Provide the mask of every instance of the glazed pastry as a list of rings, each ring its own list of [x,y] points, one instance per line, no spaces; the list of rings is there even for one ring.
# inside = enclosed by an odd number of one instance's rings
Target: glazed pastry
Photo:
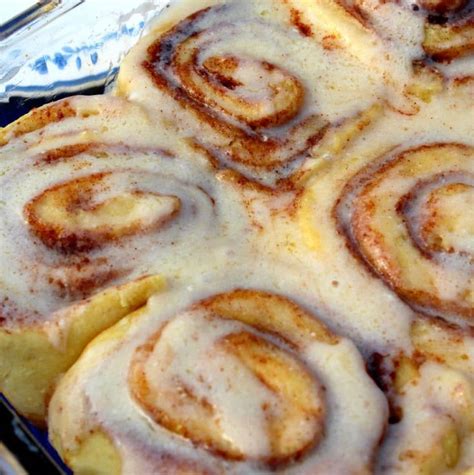
[[[334,211],[341,232],[371,270],[387,282],[399,296],[416,309],[455,322],[465,320],[471,324],[474,317],[474,282],[471,269],[473,257],[471,220],[469,216],[474,182],[474,148],[462,144],[440,143],[422,146],[385,156],[354,177],[346,186]]]
[[[449,62],[453,60],[472,56],[474,52],[474,5],[472,1],[464,0],[450,2],[435,0],[437,1],[420,1],[421,6],[429,13],[425,21],[423,47],[426,54],[432,59],[437,62]]]
[[[127,318],[96,339],[60,384],[51,402],[49,422],[52,440],[76,473],[86,473],[91,466],[95,473],[269,473],[366,473],[372,468],[374,451],[382,434],[387,414],[385,398],[365,372],[363,361],[354,346],[347,340],[332,333],[313,316],[287,298],[264,290],[238,289],[197,299],[205,290],[196,288],[195,292],[169,291],[155,297],[146,308]],[[96,458],[96,453],[106,453],[107,457]]]
[[[385,92],[384,82],[343,49],[333,47],[330,37],[325,39],[307,23],[304,13],[285,2],[262,0],[257,2],[236,1],[230,2],[183,2],[163,15],[153,32],[145,38],[129,53],[121,68],[116,93],[147,106],[153,114],[173,123],[179,136],[191,137],[196,146],[204,148],[215,167],[233,170],[251,180],[272,188],[285,189],[294,185],[313,147],[317,149],[328,132],[343,130],[341,143],[347,143],[373,119],[373,106],[383,99]]]
[[[33,112],[3,131],[0,165],[0,260],[3,271],[0,277],[0,388],[20,412],[39,422],[44,417],[46,404],[58,376],[69,367],[92,338],[122,317],[144,304],[150,295],[163,287],[163,281],[157,274],[165,270],[177,274],[193,273],[193,254],[219,236],[219,242],[232,239],[233,231],[241,226],[236,205],[222,218],[222,211],[230,192],[220,202],[218,184],[210,182],[207,163],[174,140],[170,142],[163,128],[158,136],[147,116],[139,107],[115,98],[96,98],[78,97],[59,102]]]
[[[390,379],[376,377],[391,403],[391,420],[376,464],[376,473],[402,474],[435,473],[468,473],[474,462],[472,457],[473,429],[471,417],[473,388],[472,371],[472,318],[473,306],[471,202],[474,157],[470,132],[472,127],[463,111],[471,93],[469,84],[439,94],[415,116],[404,116],[386,109],[383,117],[338,161],[320,164],[300,201],[298,216],[303,239],[314,255],[314,269],[337,282],[337,287],[333,289],[323,281],[314,280],[324,291],[325,301],[348,315],[350,305],[358,314],[382,327],[382,331],[395,337],[391,344],[378,347],[368,358],[369,364],[375,356],[390,361],[382,372]],[[372,305],[386,291],[380,290],[375,298],[367,289],[374,289],[378,280],[392,295],[392,303]],[[411,320],[409,335],[411,345],[407,344],[398,325]],[[397,305],[402,301],[407,304],[404,310]],[[366,339],[375,333],[365,330]],[[353,323],[353,332],[362,325]],[[308,255],[300,258],[308,264]],[[397,356],[395,347],[403,350]],[[347,302],[339,300],[342,293]]]
[[[348,40],[356,52],[374,67],[380,67],[375,60],[374,54],[380,54],[380,43],[386,49],[396,53],[389,58],[389,63],[381,62],[388,70],[393,70],[393,62],[404,62],[405,66],[411,62],[415,72],[419,74],[419,84],[412,84],[406,91],[412,94],[418,95],[427,100],[430,95],[430,90],[439,88],[440,84],[433,75],[434,71],[441,72],[446,78],[459,80],[474,75],[474,2],[467,0],[456,0],[452,1],[440,0],[398,1],[364,0],[332,2],[323,0],[316,2],[316,11],[330,12],[331,23],[340,29],[341,41]],[[399,72],[404,69],[398,65]]]
[[[455,474],[470,475],[474,462],[474,454],[472,449],[474,441],[474,421],[473,417],[474,389],[472,378],[463,372],[452,369],[437,361],[416,355],[415,357],[402,356],[389,363],[385,362],[387,372],[379,372],[392,407],[392,418],[378,456],[375,472],[385,474]]]
[[[0,387],[24,414],[41,419],[51,396],[48,420],[51,440],[76,473],[281,474],[471,475],[474,468],[473,202],[474,166],[472,54],[469,41],[472,1],[299,0],[181,1],[164,10],[154,30],[131,51],[121,68],[114,97],[68,99],[35,112],[0,133],[0,261],[7,272],[0,277]]]
[[[471,126],[462,112],[465,103],[471,91],[467,86],[464,91],[456,89],[442,94],[416,116],[404,119],[405,126],[396,129],[396,123],[400,124],[400,115],[387,110],[384,116],[344,160],[345,166],[341,168],[336,162],[321,164],[301,201],[299,216],[305,242],[314,252],[315,259],[335,268],[340,260],[353,263],[358,274],[364,267],[367,271],[365,280],[380,279],[414,310],[465,326],[471,325],[474,311],[472,269],[472,224],[470,206],[472,202],[473,150],[469,133]],[[346,282],[351,272],[346,263],[345,275],[338,276],[338,282]],[[354,274],[350,279],[352,288],[360,279]],[[395,130],[391,135],[386,134],[386,130]]]

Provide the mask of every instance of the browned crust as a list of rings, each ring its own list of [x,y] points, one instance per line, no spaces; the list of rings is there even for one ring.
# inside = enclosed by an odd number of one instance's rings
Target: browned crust
[[[71,106],[70,102],[66,99],[40,108],[34,109],[29,113],[15,122],[12,126],[5,129],[3,135],[0,134],[0,146],[5,145],[9,141],[8,137],[9,133],[16,138],[40,129],[51,123],[59,122],[65,119],[77,116],[77,111]]]
[[[426,54],[435,62],[448,62],[474,53],[474,11],[465,17],[461,16],[460,18],[455,20],[445,17],[441,17],[442,21],[432,24],[428,21],[425,26],[425,39],[423,43],[423,48]],[[441,41],[432,43],[429,39],[428,33],[432,33],[436,31],[441,37],[446,36],[446,44]],[[450,45],[448,41],[457,35],[463,36],[463,42]],[[433,17],[432,21],[436,20]]]
[[[314,322],[314,333],[311,337],[331,345],[339,343],[339,338],[330,332],[323,324],[316,320],[314,316],[307,312],[295,302],[284,296],[259,290],[253,289],[237,288],[232,291],[214,295],[197,303],[193,308],[205,308],[223,317],[232,317],[232,312],[225,310],[231,302],[235,302],[240,300],[244,302],[251,300],[254,302],[254,310],[256,314],[268,314],[270,307],[274,305],[286,307],[293,314],[292,325],[303,333],[307,333],[309,338],[311,332],[307,332],[307,322]],[[276,336],[294,348],[299,348],[299,344],[286,336],[279,333],[275,333]],[[265,326],[257,324],[252,325],[262,332],[269,333],[269,329]]]

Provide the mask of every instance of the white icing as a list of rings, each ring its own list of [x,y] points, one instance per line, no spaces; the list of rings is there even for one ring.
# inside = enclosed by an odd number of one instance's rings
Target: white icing
[[[242,325],[216,319],[207,319],[195,312],[179,316],[166,326],[145,367],[145,374],[152,390],[159,392],[161,387],[173,386],[178,380],[191,389],[197,398],[204,398],[213,406],[218,408],[217,418],[224,437],[234,444],[238,449],[252,458],[268,454],[270,448],[265,431],[264,412],[260,409],[265,402],[273,405],[278,403],[269,390],[260,384],[250,371],[238,364],[238,360],[215,347],[216,342],[224,336],[242,329]],[[167,356],[167,352],[172,352],[172,362]],[[252,395],[251,399],[244,395]]]

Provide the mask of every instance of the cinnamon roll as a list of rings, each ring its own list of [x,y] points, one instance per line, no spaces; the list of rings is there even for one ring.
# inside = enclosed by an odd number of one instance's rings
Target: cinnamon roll
[[[306,20],[305,14],[287,2],[264,0],[253,2],[236,0],[224,2],[181,2],[166,12],[153,33],[142,40],[126,57],[120,71],[116,93],[143,104],[155,114],[174,124],[180,136],[190,137],[196,145],[205,149],[216,168],[229,169],[263,185],[280,189],[292,184],[314,147],[317,151],[321,138],[327,133],[356,121],[357,126],[344,128],[344,142],[348,142],[359,133],[365,121],[373,118],[369,113],[362,122],[360,116],[384,97],[384,86],[374,74],[343,49],[334,49],[329,38],[325,40]]]
[[[76,473],[85,473],[92,459],[95,473],[222,473],[367,473],[372,467],[374,453],[386,421],[386,405],[382,394],[366,374],[362,359],[350,341],[336,335],[305,310],[289,299],[271,292],[247,288],[199,297],[204,291],[184,292],[180,289],[170,290],[153,298],[146,307],[117,324],[94,341],[60,383],[50,405],[49,425],[53,442]],[[90,454],[101,452],[105,446],[107,457],[96,458]]]
[[[233,239],[234,231],[246,225],[237,203],[233,204],[231,189],[224,193],[219,183],[212,181],[207,162],[172,138],[162,128],[159,135],[148,117],[139,107],[116,98],[97,98],[77,97],[55,103],[33,112],[2,132],[3,146],[0,150],[0,264],[3,270],[0,281],[0,388],[20,412],[39,422],[44,416],[46,405],[58,376],[69,367],[92,338],[124,316],[144,304],[150,295],[162,289],[164,284],[158,274],[166,270],[176,275],[192,275],[203,256],[199,250],[212,243],[225,248]]]
[[[374,58],[374,54],[380,55],[380,45],[397,54],[390,57],[390,63],[395,62],[408,64],[412,63],[412,73],[418,76],[416,81],[407,88],[407,92],[419,96],[425,100],[429,99],[431,94],[444,85],[435,79],[437,71],[447,78],[458,80],[474,74],[474,2],[467,0],[450,1],[440,0],[396,1],[364,0],[349,1],[343,0],[334,2],[316,1],[318,12],[323,12],[331,20],[330,25],[337,29],[341,36],[341,41],[350,42],[355,53],[371,62]],[[394,68],[382,60],[381,64],[389,70]]]
[[[388,428],[378,456],[375,473],[390,474],[460,474],[469,475],[474,463],[472,448],[474,441],[474,387],[472,378],[468,375],[446,366],[435,360],[423,358],[417,355],[411,358],[404,356],[400,357],[392,369],[391,378],[385,378],[386,387],[393,405],[396,409],[396,414]]]
[[[337,272],[338,283],[346,282],[351,289],[369,285],[374,279],[381,279],[398,297],[415,311],[463,326],[472,325],[473,310],[472,233],[471,208],[474,164],[473,145],[469,138],[469,119],[463,112],[463,102],[468,99],[460,90],[450,90],[435,99],[416,116],[401,118],[390,110],[345,157],[343,166],[325,163],[317,170],[300,203],[299,218],[303,238],[318,260]],[[439,109],[446,111],[440,121]],[[394,131],[391,135],[386,133],[387,129]]]
[[[474,173],[474,149],[465,145],[455,144],[432,144],[393,154],[353,178],[346,187],[335,210],[340,229],[347,237],[351,246],[355,246],[363,261],[393,288],[401,298],[420,311],[442,317],[449,321],[463,321],[471,323],[474,316],[473,271],[472,226],[470,212],[473,197]]]

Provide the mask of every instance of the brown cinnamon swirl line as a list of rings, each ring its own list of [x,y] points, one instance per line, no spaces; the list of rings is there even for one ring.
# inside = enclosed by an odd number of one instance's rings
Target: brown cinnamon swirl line
[[[127,194],[97,203],[94,199],[95,194],[112,187],[108,183],[116,173],[133,174],[133,170],[122,169],[89,174],[51,186],[34,197],[23,206],[24,220],[29,229],[32,239],[37,240],[38,253],[30,257],[38,261],[36,280],[46,280],[51,286],[58,297],[66,303],[85,298],[110,284],[123,281],[132,268],[111,261],[107,255],[92,257],[93,250],[98,252],[110,245],[125,245],[132,238],[158,231],[177,216],[182,202],[175,196],[164,197],[158,193],[146,193],[138,188]],[[172,158],[168,152],[150,148],[136,148],[117,145],[94,143],[85,143],[64,146],[40,153],[34,161],[33,167],[38,170],[68,162],[75,169],[75,162],[79,162],[79,169],[88,169],[85,161],[81,162],[81,155],[90,155],[103,161],[112,156],[126,156],[136,153],[144,153]],[[127,204],[128,199],[136,200],[140,206],[152,206],[159,197],[169,202],[161,212],[147,221],[137,219],[115,224],[112,219],[107,220],[107,213]],[[61,256],[60,262],[42,258],[42,246],[49,248],[54,256]],[[45,276],[40,277],[41,272],[38,268],[51,266]],[[99,223],[94,214],[100,214],[103,220]],[[10,307],[14,303],[9,299]]]
[[[244,330],[225,335],[217,344],[219,349],[234,356],[257,377],[260,382],[271,391],[282,395],[282,410],[275,413],[263,407],[268,424],[267,431],[272,439],[270,456],[260,457],[264,465],[275,468],[287,466],[296,460],[301,459],[321,442],[325,430],[323,421],[326,417],[325,390],[321,383],[315,381],[305,365],[296,360],[288,351],[282,351],[273,343]],[[212,453],[225,459],[237,461],[245,460],[247,456],[237,447],[220,434],[222,430],[216,416],[216,409],[206,397],[199,397],[190,385],[178,378],[174,387],[167,389],[165,380],[162,389],[148,379],[150,375],[146,369],[149,364],[164,363],[159,361],[153,363],[156,357],[153,353],[170,331],[166,322],[156,334],[151,336],[145,344],[137,348],[130,365],[129,383],[134,398],[156,422],[170,431],[190,439],[198,446],[203,446]],[[239,318],[246,323],[274,334],[284,340],[285,344],[294,350],[298,349],[292,337],[284,335],[293,322],[284,321],[277,323],[272,309],[281,308],[283,313],[291,315],[294,320],[299,321],[300,309],[295,305],[278,296],[240,289],[230,293],[218,295],[193,305],[190,312],[216,314],[224,321]],[[315,327],[312,331],[316,330],[327,343],[336,344],[338,340],[321,328]],[[299,420],[301,436],[294,440],[294,430],[285,428]],[[174,404],[177,399],[183,399],[183,408]],[[262,321],[254,321],[259,310]],[[215,324],[212,317],[208,317],[210,326]],[[288,389],[289,378],[293,387]],[[189,409],[194,415],[186,414]]]
[[[5,271],[0,278],[0,387],[22,413],[38,421],[44,417],[45,407],[58,375],[71,365],[91,338],[146,301],[149,296],[163,287],[163,280],[155,274],[165,268],[176,268],[180,261],[168,258],[170,249],[191,265],[189,258],[200,244],[211,240],[222,223],[216,203],[216,185],[205,162],[175,141],[168,142],[163,128],[163,137],[157,138],[155,129],[148,126],[148,118],[138,107],[116,98],[73,98],[42,108],[2,132],[6,143],[0,150],[1,160],[0,220],[3,224],[0,235],[0,264]],[[163,146],[189,155],[179,164],[180,158],[164,150]],[[230,236],[238,218],[226,227],[226,233]],[[135,129],[135,136],[123,145],[131,128]],[[195,237],[193,243],[185,242],[191,233]]]
[[[422,39],[408,9],[408,15],[402,2],[389,2],[374,0],[349,1],[345,0],[297,0],[285,0],[305,16],[314,31],[319,31],[330,48],[347,50],[377,76],[386,89],[387,106],[404,115],[417,115],[424,101],[429,102],[432,96],[442,90],[443,85],[438,73],[418,63],[421,48],[415,44],[418,36]]]
[[[25,217],[32,232],[38,238],[48,247],[59,251],[65,254],[71,254],[87,252],[111,243],[142,233],[146,234],[162,227],[179,213],[181,205],[181,200],[175,196],[171,195],[167,197],[168,202],[163,213],[148,220],[135,219],[130,222],[115,224],[113,219],[108,219],[107,214],[123,206],[127,206],[129,199],[140,201],[139,206],[153,206],[155,200],[164,197],[158,193],[145,193],[140,190],[133,190],[128,195],[114,198],[107,202],[94,204],[94,193],[100,188],[106,188],[107,179],[111,176],[111,172],[102,172],[75,179],[55,186],[45,191],[26,204],[24,210]],[[99,227],[94,220],[94,213],[100,214],[103,218]],[[50,207],[54,208],[55,215],[53,220],[48,216],[47,211]],[[70,218],[71,213],[75,218]]]
[[[142,41],[126,59],[119,75],[117,93],[142,102],[156,113],[170,116],[169,121],[174,119],[168,109],[188,112],[177,125],[181,133],[192,135],[197,146],[206,148],[211,154],[211,160],[217,168],[230,168],[248,179],[270,187],[284,188],[290,186],[295,173],[331,126],[336,129],[359,117],[361,110],[348,107],[351,111],[332,118],[333,111],[319,110],[308,85],[308,75],[304,65],[302,73],[290,63],[268,59],[260,52],[253,52],[251,46],[261,36],[264,43],[268,42],[271,35],[284,46],[284,42],[301,44],[301,48],[313,48],[323,64],[314,68],[314,74],[324,75],[324,83],[329,80],[328,67],[341,68],[324,48],[310,33],[302,16],[293,8],[272,1],[261,2],[262,6],[243,1],[234,1],[196,11],[170,28],[166,23],[163,28]],[[228,40],[240,36],[251,43],[233,48],[227,45]],[[264,6],[275,12],[275,21],[269,21],[259,12]],[[362,74],[342,52],[338,52],[355,75]],[[365,91],[361,95],[370,96],[372,86],[366,87],[373,79],[366,70]],[[329,96],[337,96],[337,88],[327,86]],[[355,81],[350,87],[358,87]]]
[[[472,250],[469,244],[473,231],[469,221],[469,204],[473,189],[472,171],[473,159],[471,147],[455,144],[434,144],[392,154],[380,161],[367,167],[353,177],[345,187],[333,211],[340,233],[345,237],[350,248],[373,272],[384,280],[400,297],[417,310],[443,318],[449,321],[471,325],[474,312],[472,288],[473,264]]]
[[[418,187],[402,197],[398,205],[398,212],[403,218],[412,242],[427,259],[433,260],[439,257],[447,261],[453,266],[462,267],[473,270],[474,260],[473,252],[474,246],[466,239],[464,243],[465,247],[457,249],[454,244],[443,238],[442,233],[442,220],[450,220],[450,214],[457,211],[454,206],[449,210],[449,201],[442,208],[443,199],[455,199],[456,195],[465,194],[466,198],[474,184],[474,175],[454,173],[443,173],[425,182],[421,182]],[[474,233],[474,225],[471,229],[466,229],[469,234]],[[440,182],[444,184],[438,190]]]
[[[413,13],[423,18],[423,39],[421,44],[425,57],[419,59],[427,66],[431,66],[442,71],[448,79],[453,80],[464,77],[472,76],[473,72],[472,67],[467,64],[474,53],[474,2],[470,0],[457,0],[453,1],[437,0],[419,0],[415,6],[411,6],[412,10],[417,10]],[[452,72],[447,68],[443,67],[441,63],[447,64],[458,61],[466,60],[466,71]],[[410,5],[405,6],[408,10]]]

